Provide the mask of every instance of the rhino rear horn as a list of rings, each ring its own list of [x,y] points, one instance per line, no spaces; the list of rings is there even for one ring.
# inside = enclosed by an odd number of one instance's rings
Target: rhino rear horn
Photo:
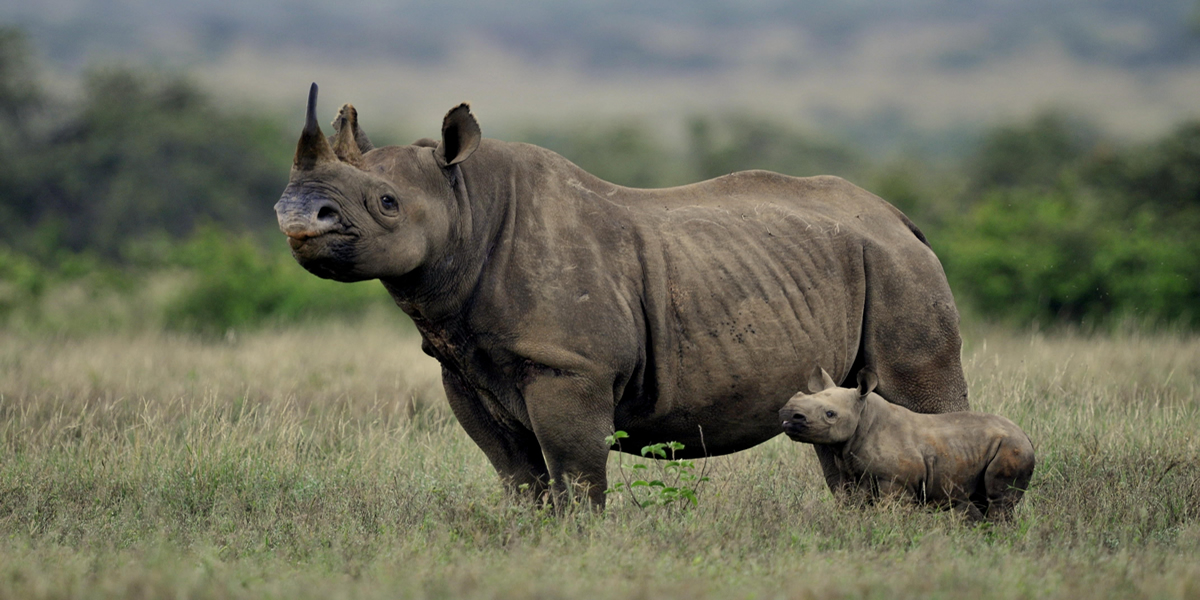
[[[467,103],[463,103],[448,112],[444,119],[442,129],[442,140],[435,150],[435,155],[439,163],[444,167],[450,167],[467,159],[478,147],[482,136],[480,128]]]
[[[361,167],[362,161],[362,151],[358,142],[356,134],[358,130],[357,117],[357,110],[350,104],[346,104],[340,109],[338,117],[334,120],[335,138],[333,145],[333,150],[338,159],[356,167]]]
[[[353,139],[356,143],[361,154],[365,154],[375,148],[373,144],[361,126],[358,113],[355,107],[350,104],[344,104],[339,113],[332,123],[334,130],[334,134],[332,137],[335,141],[344,123],[348,124],[351,128],[353,135]]]
[[[337,157],[325,136],[322,132],[316,118],[316,106],[318,91],[317,83],[313,83],[310,89],[307,107],[306,121],[299,140],[293,163],[294,168],[301,170],[310,170],[323,163],[336,161]]]

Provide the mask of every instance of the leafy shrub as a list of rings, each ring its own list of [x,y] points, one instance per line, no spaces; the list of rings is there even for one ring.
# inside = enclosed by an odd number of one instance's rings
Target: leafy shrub
[[[157,75],[125,69],[95,70],[86,75],[80,100],[55,104],[44,100],[34,81],[17,80],[9,73],[27,64],[19,46],[0,35],[0,124],[22,124],[0,132],[0,233],[9,245],[31,253],[48,247],[90,252],[118,259],[125,243],[147,235],[166,234],[180,239],[191,234],[200,223],[211,222],[244,231],[268,225],[274,219],[269,205],[286,183],[288,137],[268,119],[225,114],[217,110],[207,95],[183,77]]]
[[[956,294],[984,316],[1021,323],[1082,323],[1096,325],[1130,317],[1141,322],[1200,326],[1195,307],[1200,306],[1200,247],[1189,227],[1167,222],[1146,207],[1128,218],[1120,218],[1103,201],[1078,186],[1060,185],[1056,190],[1040,191],[1029,188],[993,189],[951,227],[931,237]]]
[[[647,445],[640,449],[641,456],[658,460],[657,473],[645,464],[637,463],[628,465],[620,463],[619,468],[625,480],[614,484],[604,492],[611,495],[625,492],[636,506],[643,509],[649,506],[664,507],[675,503],[697,505],[699,487],[710,479],[702,473],[696,473],[695,461],[675,458],[675,452],[685,447],[682,443],[673,441]],[[628,438],[626,431],[616,431],[605,439],[608,445],[617,449],[620,457],[620,440]],[[627,476],[630,471],[636,474],[633,480]]]
[[[191,272],[192,282],[164,309],[167,327],[218,333],[231,329],[257,326],[267,323],[285,323],[320,317],[358,315],[372,306],[380,306],[390,303],[390,298],[378,282],[340,283],[321,279],[306,272],[284,251],[265,251],[248,235],[231,235],[215,229],[207,229],[175,250],[170,262]],[[275,248],[286,248],[282,243]]]
[[[30,305],[41,296],[47,285],[47,278],[45,272],[32,260],[25,256],[0,246],[0,323],[5,322],[14,311],[21,307]]]

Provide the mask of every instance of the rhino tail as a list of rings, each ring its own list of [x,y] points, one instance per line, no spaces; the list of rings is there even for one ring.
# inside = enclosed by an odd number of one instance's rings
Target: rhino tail
[[[894,214],[909,230],[915,237],[927,247],[932,248],[927,238],[920,228],[899,209],[883,200],[882,204]]]
[[[914,236],[926,246],[932,248],[927,238],[915,223],[910,220],[907,216],[902,213],[901,212],[900,217],[902,221],[914,235]]]

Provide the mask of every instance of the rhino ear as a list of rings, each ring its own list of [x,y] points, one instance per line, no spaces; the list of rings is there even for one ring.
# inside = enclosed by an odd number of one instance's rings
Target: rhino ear
[[[334,120],[335,138],[333,145],[333,150],[338,159],[353,166],[361,168],[362,160],[362,151],[355,135],[358,129],[357,116],[357,110],[350,104],[345,104],[339,112],[338,117]]]
[[[434,152],[439,163],[444,167],[448,167],[463,162],[477,149],[481,139],[481,130],[467,103],[463,103],[449,111],[444,119],[442,129],[442,140]]]
[[[857,390],[860,398],[864,398],[876,388],[878,381],[876,374],[872,371],[867,369],[863,369],[858,373],[857,380],[858,386]]]
[[[323,163],[336,161],[337,157],[325,136],[322,132],[316,118],[316,104],[318,92],[318,85],[314,82],[311,86],[308,101],[305,126],[301,133],[293,163],[294,168],[301,170],[310,170]]]
[[[808,381],[808,386],[809,392],[814,394],[836,386],[836,384],[824,369],[819,368],[811,374]]]

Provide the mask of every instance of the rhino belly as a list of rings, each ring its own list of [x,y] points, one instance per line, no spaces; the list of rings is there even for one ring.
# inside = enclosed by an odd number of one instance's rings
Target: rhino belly
[[[650,327],[657,392],[653,397],[653,412],[639,423],[632,419],[629,425],[651,437],[698,443],[702,428],[707,454],[727,453],[750,447],[780,433],[776,411],[806,383],[808,374],[820,365],[839,379],[848,373],[858,350],[865,293],[861,249],[847,236],[813,227],[767,227],[762,222],[739,220],[731,223],[705,219],[689,219],[663,231],[662,286],[657,290],[657,327]]]

